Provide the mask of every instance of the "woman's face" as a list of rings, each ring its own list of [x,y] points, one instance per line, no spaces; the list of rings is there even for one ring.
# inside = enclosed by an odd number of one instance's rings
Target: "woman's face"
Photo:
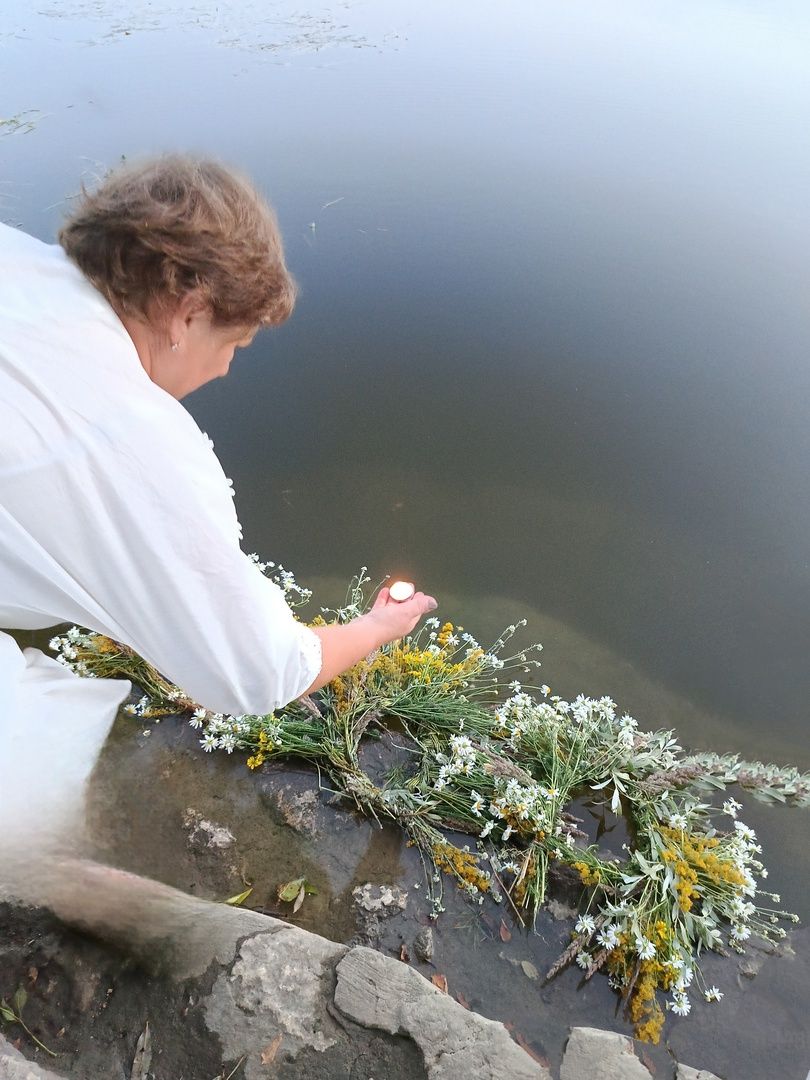
[[[258,328],[214,325],[209,309],[191,306],[176,312],[169,322],[169,336],[161,335],[160,344],[152,346],[151,366],[147,369],[152,380],[173,396],[180,399],[210,381],[227,374],[237,348],[250,345]]]
[[[183,340],[178,341],[178,348],[172,352],[183,373],[183,393],[175,396],[184,396],[213,379],[227,375],[237,348],[249,346],[255,336],[257,329],[215,326],[207,312],[201,312],[192,317]]]

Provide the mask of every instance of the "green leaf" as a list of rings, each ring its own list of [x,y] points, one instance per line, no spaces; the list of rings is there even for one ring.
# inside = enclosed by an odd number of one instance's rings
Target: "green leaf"
[[[651,878],[655,878],[663,868],[662,864],[658,863],[650,863],[639,850],[635,850],[634,855],[644,874]]]
[[[304,888],[307,895],[318,895],[318,890],[308,882],[305,882]]]
[[[225,904],[233,906],[240,906],[246,901],[253,891],[253,886],[243,892],[224,901]]]
[[[278,896],[281,901],[286,902],[294,902],[302,888],[304,888],[306,881],[305,877],[301,877],[283,884],[278,887]]]
[[[19,987],[14,995],[13,1001],[18,1015],[21,1015],[27,1001],[28,997],[26,990],[22,987]]]
[[[0,1014],[7,1022],[17,1022],[17,1016],[7,1004],[4,1000],[0,1006]]]

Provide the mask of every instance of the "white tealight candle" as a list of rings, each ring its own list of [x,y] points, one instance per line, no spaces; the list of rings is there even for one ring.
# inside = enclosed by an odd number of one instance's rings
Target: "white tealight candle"
[[[415,593],[415,587],[413,583],[402,581],[395,581],[390,587],[389,592],[390,598],[397,602],[403,602],[409,600]]]

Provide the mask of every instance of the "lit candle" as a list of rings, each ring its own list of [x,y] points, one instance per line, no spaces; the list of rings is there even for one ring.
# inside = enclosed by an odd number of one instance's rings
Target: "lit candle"
[[[396,581],[390,586],[389,595],[391,599],[397,602],[403,602],[412,598],[415,593],[415,587],[412,583],[404,581]]]

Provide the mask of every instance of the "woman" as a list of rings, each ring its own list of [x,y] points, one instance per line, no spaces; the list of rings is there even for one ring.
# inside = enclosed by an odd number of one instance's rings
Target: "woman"
[[[422,593],[396,604],[383,588],[371,612],[345,625],[309,628],[294,619],[280,590],[242,553],[231,488],[208,441],[178,399],[227,371],[237,348],[247,345],[260,327],[280,325],[291,313],[295,293],[272,212],[248,183],[217,164],[175,156],[120,169],[83,199],[60,233],[61,247],[48,246],[16,230],[0,227],[0,627],[32,630],[69,620],[126,643],[208,710],[262,715],[322,686],[374,649],[408,633],[436,601]],[[68,814],[129,686],[119,681],[80,679],[36,649],[20,650],[10,635],[0,633],[0,812],[5,827],[51,833],[54,822],[74,825]]]

